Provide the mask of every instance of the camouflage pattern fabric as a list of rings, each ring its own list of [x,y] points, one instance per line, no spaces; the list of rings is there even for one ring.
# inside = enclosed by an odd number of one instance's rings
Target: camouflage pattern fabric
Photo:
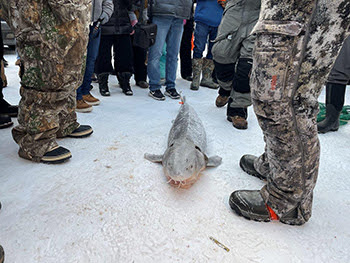
[[[350,2],[346,0],[329,1],[325,0],[262,0],[261,12],[259,20],[253,31],[257,36],[251,80],[251,90],[254,108],[261,128],[263,130],[266,147],[264,155],[254,164],[258,171],[269,169],[268,184],[260,190],[265,201],[278,215],[281,221],[288,224],[302,224],[309,220],[312,208],[313,190],[315,186],[318,174],[320,150],[316,122],[318,107],[317,99],[341,46],[349,31],[350,17]]]
[[[24,66],[24,73],[21,79],[21,99],[19,106],[18,126],[13,129],[13,138],[18,143],[20,148],[19,152],[20,156],[38,162],[44,154],[57,145],[55,138],[69,135],[79,125],[76,120],[75,107],[75,90],[81,83],[88,37],[88,27],[91,9],[91,1],[85,0],[1,0],[1,5],[3,9],[3,14],[15,33],[17,44],[17,50]]]

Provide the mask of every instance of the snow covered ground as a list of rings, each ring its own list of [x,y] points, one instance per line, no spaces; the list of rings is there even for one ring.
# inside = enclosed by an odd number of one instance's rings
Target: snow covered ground
[[[167,184],[160,165],[149,162],[143,158],[144,152],[161,153],[165,150],[168,133],[180,106],[176,100],[156,101],[147,96],[148,91],[133,86],[134,96],[126,97],[117,86],[116,77],[110,76],[111,97],[100,97],[96,83],[91,93],[101,99],[101,105],[95,107],[91,113],[78,113],[79,123],[92,125],[95,131],[89,139],[59,139],[59,144],[71,150],[73,158],[66,163],[59,165],[48,165],[35,163],[19,158],[17,154],[18,147],[12,139],[10,129],[0,130],[0,197],[3,207],[0,213],[0,241],[6,252],[6,263],[23,263],[40,262],[44,263],[93,262],[105,263],[128,262],[292,262],[350,262],[350,150],[350,125],[342,126],[339,131],[320,136],[322,150],[319,176],[314,195],[313,215],[309,222],[300,227],[284,225],[278,222],[262,223],[247,220],[233,213],[228,204],[228,197],[234,189],[261,189],[263,182],[244,173],[238,165],[240,157],[247,153],[258,155],[264,150],[262,134],[252,109],[249,109],[249,127],[246,131],[235,130],[225,117],[226,109],[216,107],[214,103],[218,91],[202,88],[197,92],[189,90],[189,83],[178,78],[177,87],[197,111],[206,128],[208,139],[208,155],[219,154],[223,159],[223,164],[217,168],[207,169],[193,187],[187,190],[173,188]],[[4,89],[5,99],[14,104],[19,102],[19,90],[18,67],[14,66],[15,54],[5,55],[10,64],[6,70],[9,86]],[[228,253],[212,241],[211,236],[229,248]],[[350,104],[350,92],[348,88],[346,104]],[[324,92],[319,100],[324,102]]]

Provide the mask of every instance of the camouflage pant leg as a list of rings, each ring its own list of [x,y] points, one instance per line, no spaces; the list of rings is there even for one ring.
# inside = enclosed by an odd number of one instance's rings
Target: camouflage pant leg
[[[350,80],[350,37],[347,37],[341,49],[333,67],[328,77],[327,82],[344,85],[348,84]]]
[[[38,162],[46,151],[56,145],[55,138],[65,136],[71,133],[78,125],[75,112],[75,90],[81,82],[84,66],[86,49],[88,37],[88,21],[90,17],[91,3],[87,0],[75,0],[71,1],[59,0],[43,0],[39,1],[29,0],[20,0],[16,1],[0,2],[7,12],[9,23],[16,35],[18,52],[24,67],[24,73],[21,80],[21,94],[22,98],[19,105],[19,125],[13,129],[13,137],[20,147],[20,156]]]
[[[70,133],[80,125],[76,122],[75,103],[75,97],[69,100],[69,94],[62,92],[42,92],[21,87],[21,100],[19,104],[19,110],[20,108],[18,119],[19,125],[13,128],[12,132],[14,140],[18,143],[20,147],[19,154],[21,157],[35,161],[40,161],[42,156],[48,151],[57,145],[56,141],[56,137],[62,137]]]
[[[317,99],[322,86],[342,43],[346,36],[346,31],[349,26],[349,12],[350,4],[346,1],[281,1],[277,4],[271,0],[264,0],[262,4],[263,11],[255,31],[257,38],[251,82],[254,109],[266,140],[266,153],[270,171],[267,184],[261,191],[265,200],[279,215],[281,221],[291,224],[301,224],[306,222],[311,216],[313,190],[317,179],[319,160],[319,143],[317,135],[316,119],[317,111]]]

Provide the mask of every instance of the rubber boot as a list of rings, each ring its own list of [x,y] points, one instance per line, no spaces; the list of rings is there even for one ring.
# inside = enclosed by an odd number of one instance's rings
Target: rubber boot
[[[202,69],[202,65],[203,61],[202,58],[194,58],[192,61],[192,69],[193,79],[190,88],[192,90],[198,90],[199,88],[200,82],[200,78]]]
[[[346,85],[340,84],[326,83],[326,115],[325,119],[317,124],[318,133],[326,133],[330,131],[337,131],[339,128],[339,119],[342,108],[344,104],[344,100]]]
[[[120,86],[121,87],[124,94],[128,96],[132,96],[133,95],[133,91],[131,90],[130,83],[130,79],[132,75],[132,73],[128,72],[116,72],[117,76]]]
[[[203,58],[202,73],[202,79],[200,83],[200,86],[202,86],[210,88],[215,89],[219,88],[219,85],[213,81],[212,76],[214,69],[214,64],[213,60],[205,58]]]
[[[100,94],[103,96],[110,96],[109,88],[108,85],[108,81],[109,73],[102,73],[98,75],[98,79]]]

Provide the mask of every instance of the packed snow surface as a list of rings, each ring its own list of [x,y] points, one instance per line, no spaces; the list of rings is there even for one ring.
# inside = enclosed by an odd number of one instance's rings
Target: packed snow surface
[[[243,172],[238,165],[241,156],[248,153],[258,155],[262,153],[264,148],[263,136],[251,106],[249,110],[249,126],[247,130],[236,130],[226,119],[226,108],[216,108],[215,103],[217,91],[202,87],[197,91],[190,91],[190,83],[178,77],[177,88],[197,112],[205,127],[208,140],[207,155],[220,155],[224,160],[219,167],[205,170],[199,180],[188,190],[174,188],[167,184],[161,165],[149,162],[143,158],[145,152],[162,154],[166,148],[168,133],[180,107],[179,100],[156,101],[148,96],[148,91],[135,86],[132,79],[134,96],[126,97],[118,86],[115,76],[109,76],[111,97],[100,97],[96,83],[91,93],[101,100],[101,105],[95,107],[91,113],[77,113],[80,124],[89,124],[95,129],[91,137],[83,139],[61,138],[57,143],[71,150],[73,157],[67,162],[60,165],[38,164],[19,158],[17,154],[18,146],[12,139],[10,128],[0,130],[0,198],[3,207],[0,213],[0,244],[5,248],[5,263],[25,263],[38,262],[47,263],[92,262],[96,263],[135,262],[293,262],[350,262],[350,151],[350,125],[343,126],[336,132],[320,135],[321,147],[321,157],[318,181],[314,193],[313,214],[309,222],[302,226],[288,226],[278,222],[262,223],[247,220],[233,213],[228,204],[229,195],[236,189],[260,189],[265,183]],[[6,72],[9,84],[4,90],[5,97],[12,105],[19,102],[19,87],[18,68],[14,65],[16,57],[12,52],[4,56],[9,62]],[[230,249],[229,253],[212,241],[211,236]],[[350,104],[350,92],[348,88],[346,103]],[[324,102],[324,92],[319,100]]]

